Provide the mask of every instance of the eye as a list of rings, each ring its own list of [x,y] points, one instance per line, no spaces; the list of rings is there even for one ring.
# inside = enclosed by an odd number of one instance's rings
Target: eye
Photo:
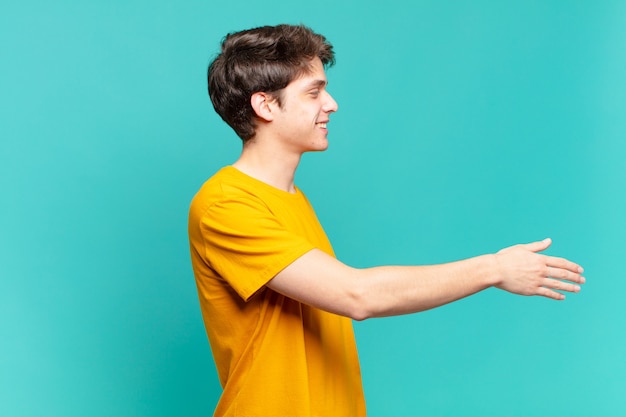
[[[319,96],[320,92],[319,90],[312,90],[308,93],[314,98],[317,98]]]

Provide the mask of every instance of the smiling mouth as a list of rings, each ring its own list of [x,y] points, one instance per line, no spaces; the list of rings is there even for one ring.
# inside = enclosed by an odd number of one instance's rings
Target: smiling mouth
[[[322,122],[324,123],[316,123],[316,124],[318,127],[326,129],[327,127],[327,122]]]

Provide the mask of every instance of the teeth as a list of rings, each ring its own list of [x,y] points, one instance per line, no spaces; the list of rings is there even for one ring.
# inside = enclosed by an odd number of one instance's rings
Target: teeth
[[[327,124],[325,123],[317,123],[318,126],[322,128],[326,128],[327,126]]]

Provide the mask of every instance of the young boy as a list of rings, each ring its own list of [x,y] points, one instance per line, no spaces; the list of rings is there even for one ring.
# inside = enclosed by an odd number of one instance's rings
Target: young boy
[[[493,286],[515,293],[564,299],[560,291],[578,292],[584,280],[581,267],[567,260],[538,254],[550,245],[550,240],[510,247],[493,254],[442,265],[402,267],[393,266],[354,269],[336,260],[331,246],[306,196],[294,185],[294,176],[303,152],[326,150],[329,118],[339,108],[327,90],[325,67],[334,64],[333,48],[324,37],[303,26],[282,25],[256,28],[228,35],[208,71],[209,93],[215,109],[244,142],[240,158],[231,166],[223,168],[204,184],[192,201],[189,217],[191,255],[203,317],[223,390],[215,416],[310,416],[357,417],[366,415],[359,365],[351,320],[405,314],[437,307]]]

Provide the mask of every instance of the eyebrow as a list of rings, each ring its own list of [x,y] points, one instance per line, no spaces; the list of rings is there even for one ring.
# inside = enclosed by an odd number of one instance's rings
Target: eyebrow
[[[327,80],[320,79],[316,79],[318,80],[314,80],[307,84],[306,88],[310,88],[315,87],[320,88],[325,86],[329,83],[328,82]]]

